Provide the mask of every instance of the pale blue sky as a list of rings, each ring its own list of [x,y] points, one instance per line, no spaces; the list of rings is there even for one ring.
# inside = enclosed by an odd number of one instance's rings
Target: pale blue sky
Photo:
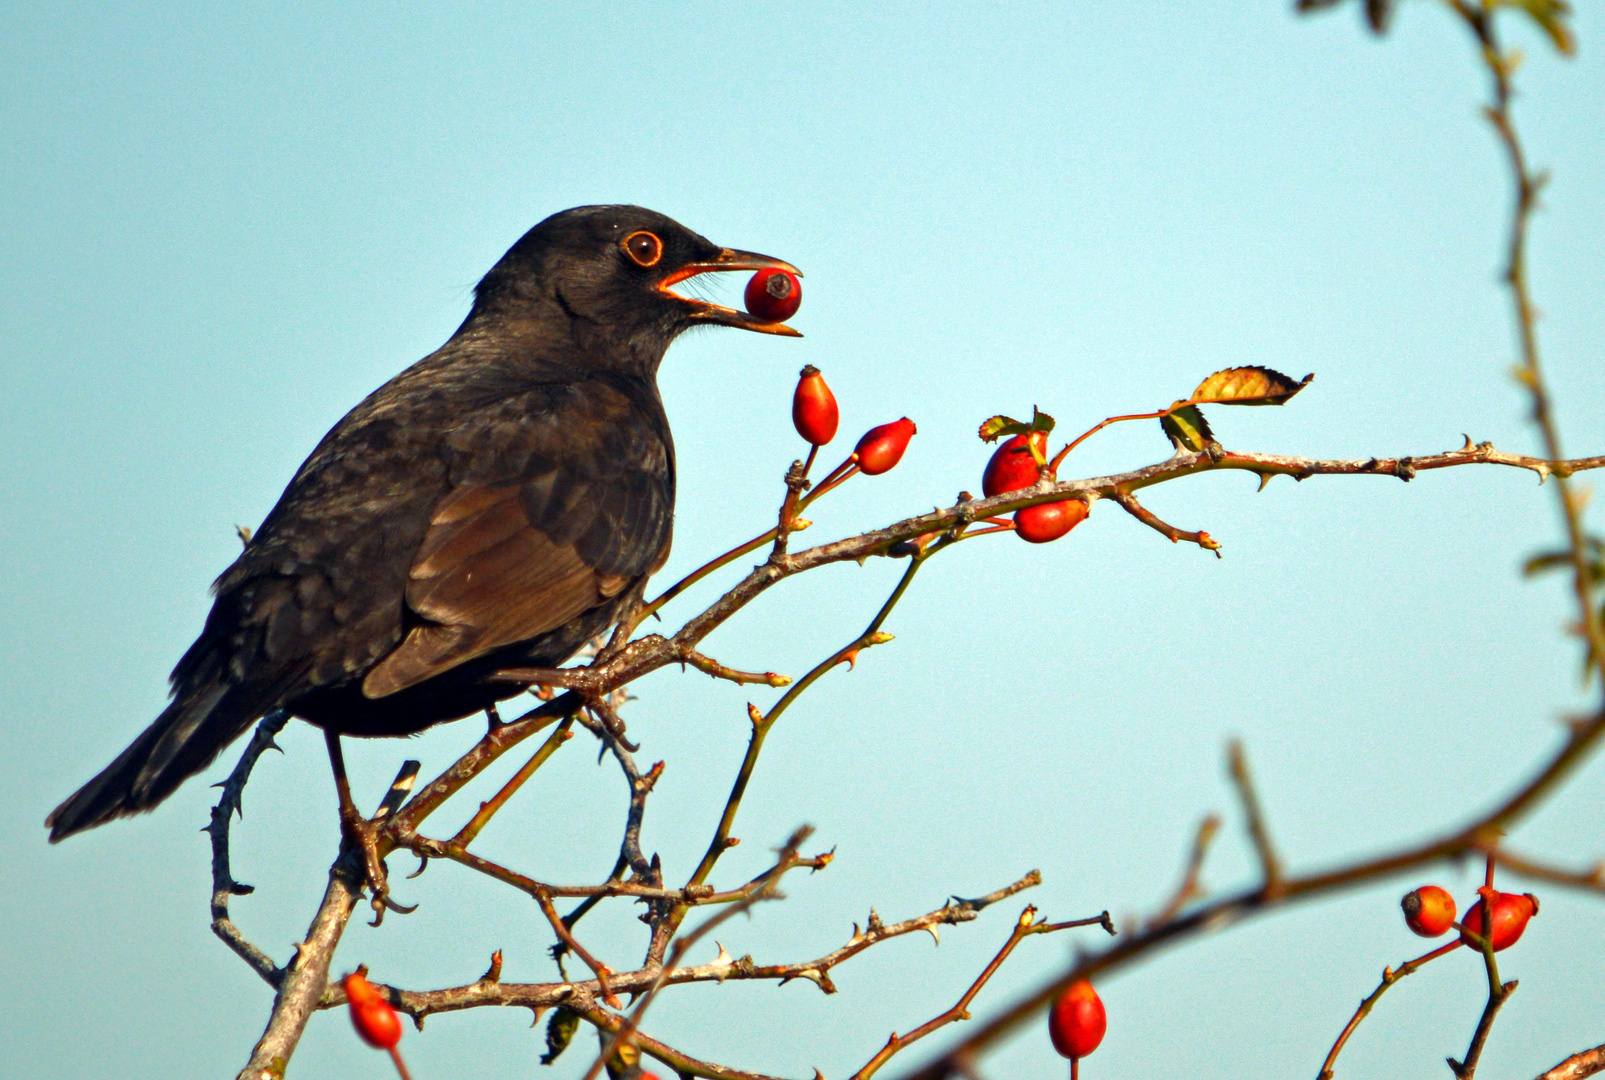
[[[366,14],[327,5],[9,5],[0,20],[0,422],[0,783],[9,878],[0,895],[4,1077],[225,1077],[242,1064],[269,1008],[268,990],[206,932],[208,787],[197,779],[155,813],[47,848],[40,822],[160,710],[168,671],[205,618],[208,586],[322,432],[372,387],[441,343],[465,313],[473,283],[531,223],[573,204],[629,200],[666,212],[718,242],[785,256],[807,272],[801,342],[703,331],[674,346],[661,376],[683,471],[671,578],[767,524],[796,441],[786,411],[797,368],[819,365],[841,399],[844,436],[907,413],[921,430],[901,467],[820,504],[812,539],[881,524],[975,488],[987,453],[972,432],[985,415],[1043,407],[1070,429],[1172,401],[1217,367],[1252,362],[1318,378],[1287,410],[1216,410],[1215,431],[1233,449],[1348,456],[1430,452],[1472,437],[1530,450],[1499,269],[1509,185],[1479,110],[1485,86],[1465,37],[1434,4],[1405,4],[1387,41],[1363,33],[1355,9],[1299,20],[1284,2],[1174,5],[430,5]],[[722,878],[757,872],[770,845],[805,820],[839,859],[727,936],[731,952],[789,961],[828,952],[869,911],[900,918],[1043,869],[1034,900],[1055,918],[1149,910],[1171,885],[1199,815],[1229,812],[1207,880],[1225,889],[1253,873],[1220,759],[1228,736],[1245,738],[1274,829],[1293,868],[1311,868],[1451,826],[1497,797],[1556,742],[1556,719],[1582,702],[1561,584],[1520,580],[1520,561],[1556,540],[1553,500],[1526,473],[1462,470],[1396,480],[1199,478],[1151,492],[1155,511],[1224,542],[1225,560],[1170,545],[1108,505],[1059,545],[980,541],[931,564],[887,627],[898,640],[823,683],[776,728]],[[1308,1075],[1382,967],[1422,951],[1396,914],[1411,878],[1223,933],[1105,982],[1110,1032],[1087,1077]],[[801,984],[680,990],[656,1005],[647,1029],[697,1055],[789,1076],[849,1074],[884,1041],[949,1005],[1005,937],[1018,903],[943,935],[888,944],[838,970],[835,998]],[[1564,63],[1527,31],[1518,116],[1536,162],[1555,171],[1532,253],[1545,352],[1573,450],[1605,450],[1605,207],[1605,23],[1584,6],[1579,57]],[[336,962],[414,988],[468,981],[501,946],[510,980],[550,978],[546,931],[527,903],[439,864],[397,890],[419,913],[351,931]],[[249,788],[234,866],[259,891],[234,905],[246,932],[282,961],[312,911],[335,839],[332,787],[317,732],[296,723]],[[1543,913],[1502,969],[1521,981],[1484,1058],[1489,1076],[1530,1075],[1605,1036],[1604,905],[1545,887]],[[644,839],[682,877],[703,848],[746,739],[743,691],[666,672],[641,683],[628,716],[647,760],[667,759]],[[612,863],[623,785],[578,739],[481,842],[549,880],[599,879]],[[900,567],[836,568],[777,590],[708,644],[725,662],[797,673],[857,632]],[[1345,1053],[1345,1076],[1436,1075],[1465,1047],[1485,989],[1473,958],[1455,955],[1390,994]],[[483,1010],[435,1018],[403,1043],[419,1079],[538,1075],[528,1013]],[[1528,851],[1580,863],[1599,857],[1605,766],[1595,762],[1515,839]],[[358,787],[374,797],[406,755],[436,770],[474,737],[467,724],[351,750]],[[291,1076],[383,1077],[390,1066],[330,1014],[314,1019]],[[1163,458],[1157,424],[1106,431],[1066,471],[1089,476]],[[976,1005],[982,1016],[1067,958],[1069,935],[1029,941]],[[990,1076],[1060,1076],[1044,1034],[1002,1048]],[[639,924],[626,909],[584,925],[616,967],[639,955]],[[1427,876],[1467,895],[1471,877],[1445,867]],[[577,1077],[589,1060],[575,1052],[547,1074]]]

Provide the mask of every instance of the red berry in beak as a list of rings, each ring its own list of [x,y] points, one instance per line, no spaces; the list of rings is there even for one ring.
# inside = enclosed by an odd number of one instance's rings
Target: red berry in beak
[[[1405,895],[1401,902],[1407,925],[1417,935],[1425,937],[1437,937],[1447,932],[1456,918],[1457,907],[1452,897],[1446,890],[1428,884]]]
[[[904,453],[910,440],[917,430],[915,424],[905,417],[896,421],[870,429],[858,442],[855,449],[860,471],[867,475],[878,475],[888,471],[897,465]]]
[[[815,446],[824,445],[833,439],[839,427],[839,412],[836,400],[817,369],[810,365],[802,369],[792,404],[792,416],[795,428],[806,441]]]
[[[1107,1027],[1106,1012],[1103,1003],[1089,983],[1083,980],[1071,985],[1054,1003],[1049,1013],[1049,1033],[1054,1046],[1060,1055],[1072,1059],[1084,1057],[1092,1053],[1100,1044]]]
[[[1496,893],[1493,911],[1491,941],[1494,951],[1500,951],[1515,943],[1522,935],[1530,918],[1538,912],[1537,898],[1531,894]],[[1465,929],[1480,936],[1484,935],[1484,912],[1486,908],[1486,895],[1465,914],[1462,924]],[[1462,935],[1462,942],[1476,950],[1475,944]]]
[[[784,322],[794,315],[800,307],[801,297],[801,287],[799,279],[788,271],[777,269],[764,269],[755,273],[746,286],[744,297],[747,311],[761,319],[771,322]]]
[[[1061,538],[1088,517],[1088,504],[1076,498],[1059,502],[1038,504],[1018,510],[1014,517],[1015,531],[1022,539],[1032,543],[1047,543]]]
[[[360,971],[345,977],[343,984],[348,996],[351,1019],[359,1036],[372,1047],[389,1050],[396,1046],[402,1034],[399,1018],[396,1012]]]
[[[1005,441],[995,452],[985,468],[982,481],[984,495],[989,498],[1004,493],[1023,489],[1038,482],[1039,468],[1030,448],[1031,443],[1035,444],[1039,452],[1046,456],[1047,432],[1035,432],[1030,435],[1030,443],[1025,435],[1016,435]]]

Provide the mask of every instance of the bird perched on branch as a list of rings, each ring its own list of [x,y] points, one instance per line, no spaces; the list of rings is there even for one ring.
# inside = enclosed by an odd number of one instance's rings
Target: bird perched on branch
[[[767,256],[721,248],[663,215],[635,206],[590,206],[554,214],[525,234],[479,282],[470,314],[443,347],[378,388],[323,437],[235,562],[214,583],[215,601],[203,631],[172,672],[172,703],[110,766],[49,814],[50,841],[156,806],[270,709],[286,709],[326,732],[347,830],[362,826],[345,781],[338,736],[402,736],[477,712],[524,689],[489,677],[503,667],[554,667],[619,618],[669,556],[675,488],[674,451],[655,376],[669,343],[690,327],[711,323],[798,337],[790,327],[676,293],[671,286],[704,272],[796,268]]]

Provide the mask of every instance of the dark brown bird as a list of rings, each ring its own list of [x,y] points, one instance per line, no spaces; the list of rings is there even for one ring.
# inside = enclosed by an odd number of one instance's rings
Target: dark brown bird
[[[154,807],[271,709],[285,709],[325,730],[339,774],[339,735],[401,736],[477,712],[523,689],[488,677],[501,668],[556,666],[613,623],[669,555],[675,492],[674,450],[655,375],[669,343],[692,326],[711,323],[798,337],[789,327],[672,292],[672,285],[702,272],[794,267],[770,257],[721,248],[660,214],[635,206],[591,206],[556,213],[527,232],[479,282],[470,314],[443,347],[388,381],[342,419],[314,449],[235,563],[218,578],[206,627],[172,672],[172,703],[115,761],[49,815],[50,841]],[[342,781],[342,816],[352,812]]]

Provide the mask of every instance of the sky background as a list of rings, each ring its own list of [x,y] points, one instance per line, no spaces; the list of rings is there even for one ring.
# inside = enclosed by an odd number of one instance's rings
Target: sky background
[[[1531,451],[1499,276],[1510,184],[1480,109],[1486,86],[1467,38],[1435,4],[1405,4],[1387,40],[1364,33],[1356,8],[1300,19],[1286,2],[1044,5],[426,5],[366,13],[326,4],[13,4],[0,27],[0,731],[3,1077],[229,1077],[244,1063],[271,1004],[267,988],[207,932],[206,811],[235,751],[153,813],[48,848],[41,820],[157,715],[171,667],[205,619],[208,588],[321,434],[368,391],[442,342],[465,315],[475,280],[535,221],[576,203],[635,202],[667,213],[718,242],[786,257],[807,272],[799,342],[722,330],[693,333],[671,348],[660,382],[677,437],[681,482],[671,580],[771,522],[784,466],[801,452],[787,413],[797,368],[820,366],[842,403],[843,438],[906,413],[920,431],[897,471],[855,481],[817,509],[811,540],[851,534],[976,490],[987,453],[973,429],[988,414],[1044,408],[1072,433],[1107,415],[1162,407],[1223,366],[1259,363],[1317,380],[1287,409],[1213,410],[1214,431],[1232,449],[1347,457],[1436,452],[1471,437]],[[889,921],[1043,870],[1033,901],[1053,918],[1150,912],[1171,889],[1200,816],[1228,817],[1205,878],[1218,891],[1250,884],[1255,870],[1221,760],[1227,738],[1244,738],[1274,833],[1293,871],[1322,867],[1451,828],[1501,797],[1558,743],[1558,719],[1584,704],[1562,582],[1520,578],[1520,563],[1558,538],[1553,496],[1524,471],[1470,468],[1392,479],[1200,477],[1150,491],[1152,510],[1223,541],[1224,560],[1164,540],[1109,505],[1057,545],[980,540],[931,563],[886,628],[898,639],[822,682],[776,727],[716,881],[744,881],[804,821],[837,860],[722,936],[732,954],[788,962],[829,952],[874,908]],[[1382,967],[1425,951],[1398,918],[1397,896],[1428,879],[1469,897],[1476,868],[1444,866],[1198,940],[1102,982],[1110,1033],[1085,1076],[1309,1076]],[[804,983],[684,988],[655,1004],[647,1030],[697,1056],[788,1076],[849,1074],[884,1042],[949,1006],[1006,937],[1024,897],[943,934],[888,943],[836,970],[834,998]],[[1528,51],[1517,115],[1535,163],[1554,172],[1532,240],[1545,357],[1572,452],[1605,452],[1605,202],[1605,22],[1583,4],[1571,62],[1511,18],[1510,39]],[[549,980],[548,931],[531,905],[460,868],[441,864],[395,890],[418,913],[350,929],[334,964],[419,990],[474,980],[499,946],[509,981]],[[254,775],[233,850],[241,928],[281,962],[308,923],[337,842],[333,792],[318,732],[297,721]],[[627,716],[643,762],[666,760],[643,840],[681,880],[704,848],[746,743],[745,701],[775,697],[668,671],[641,682]],[[1543,912],[1500,968],[1520,982],[1484,1057],[1487,1076],[1528,1076],[1605,1037],[1605,902],[1542,886]],[[599,881],[613,864],[624,784],[582,735],[552,761],[483,837],[480,849],[550,881]],[[902,566],[833,567],[775,589],[706,644],[725,663],[799,673],[859,632]],[[1345,1051],[1343,1076],[1444,1075],[1443,1057],[1463,1054],[1486,990],[1476,959],[1456,953],[1391,992]],[[580,1076],[590,1041],[544,1072],[525,1010],[440,1015],[403,1042],[417,1078]],[[1605,764],[1596,759],[1511,840],[1525,851],[1580,866],[1601,857]],[[405,756],[436,772],[478,737],[475,721],[348,749],[359,798],[374,801]],[[391,1067],[333,1013],[312,1020],[291,1077],[384,1077]],[[982,1017],[1101,940],[1097,929],[1028,940],[976,1003]],[[1106,430],[1071,458],[1063,475],[1092,476],[1165,458],[1157,423]],[[583,923],[587,942],[618,969],[639,957],[642,929],[624,905]],[[1064,1075],[1039,1026],[987,1059],[992,1077]],[[947,1031],[893,1065],[895,1076],[951,1040]],[[668,610],[682,619],[718,593],[716,582]]]

